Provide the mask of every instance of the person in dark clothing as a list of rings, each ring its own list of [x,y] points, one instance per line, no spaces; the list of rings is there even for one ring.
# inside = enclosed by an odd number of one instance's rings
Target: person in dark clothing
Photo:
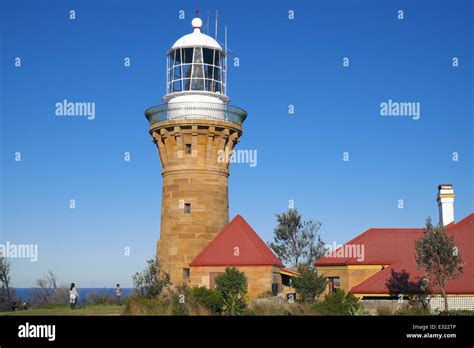
[[[115,293],[116,303],[117,305],[121,305],[121,298],[122,292],[120,286],[120,284],[116,284]]]

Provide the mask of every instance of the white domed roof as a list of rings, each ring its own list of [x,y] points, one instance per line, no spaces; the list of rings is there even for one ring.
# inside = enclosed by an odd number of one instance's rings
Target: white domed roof
[[[222,51],[223,49],[216,40],[209,36],[205,34],[201,33],[202,21],[200,18],[197,17],[192,20],[192,25],[194,29],[194,32],[183,36],[176,41],[173,45],[171,49],[172,50],[177,48],[188,47],[200,46],[210,48],[217,49]]]

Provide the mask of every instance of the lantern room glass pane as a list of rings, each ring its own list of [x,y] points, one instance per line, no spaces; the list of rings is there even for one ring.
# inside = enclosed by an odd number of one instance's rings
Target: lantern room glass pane
[[[214,57],[213,58],[214,52],[215,50],[207,48],[203,48],[203,54],[204,60],[203,60],[205,64],[207,64],[212,65]]]
[[[172,86],[172,92],[178,92],[182,91],[182,86],[181,79],[175,81],[173,81]]]
[[[176,51],[173,51],[170,55],[170,63],[171,67],[175,65],[176,65],[175,57],[176,53]]]
[[[182,66],[183,72],[183,77],[186,78],[190,78],[191,76],[191,72],[192,68],[191,70],[192,65],[190,64],[186,64]]]
[[[173,74],[172,79],[175,80],[181,78],[181,67],[179,66],[175,66],[175,68],[173,70]]]
[[[204,78],[204,68],[203,64],[193,64],[192,78]]]
[[[205,90],[204,87],[204,79],[198,78],[200,79],[194,78],[193,77],[192,82],[191,90],[198,90],[202,91]]]
[[[194,50],[192,74],[191,90],[197,90],[201,91],[204,90],[204,67],[203,62],[202,47],[195,47]]]
[[[192,63],[193,59],[193,48],[186,48],[182,49],[182,51],[183,56],[182,59],[183,63]]]
[[[212,72],[213,68],[211,65],[204,65],[204,70],[205,76],[206,78],[210,78],[211,80],[212,76]]]
[[[221,82],[221,69],[217,67],[214,68],[213,79],[220,82]]]
[[[196,47],[195,49],[194,47],[194,52],[193,63],[203,63],[202,48],[203,47]]]
[[[191,79],[187,78],[189,79],[185,79],[183,80],[184,86],[183,85],[184,89],[185,90],[190,90],[191,84]]]
[[[214,52],[214,65],[216,66],[220,66],[220,52],[216,50]]]
[[[175,65],[177,65],[181,64],[181,49],[176,49],[178,50],[175,50],[176,55],[175,56]]]

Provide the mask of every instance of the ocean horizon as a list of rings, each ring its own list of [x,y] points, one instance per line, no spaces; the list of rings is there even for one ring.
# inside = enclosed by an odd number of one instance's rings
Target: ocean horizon
[[[99,296],[105,296],[109,295],[113,297],[115,296],[115,288],[82,288],[76,287],[77,291],[78,291],[79,295],[80,302],[84,301],[89,295],[94,293]],[[16,296],[19,300],[30,302],[32,300],[33,294],[35,290],[40,288],[32,287],[34,288],[13,288]],[[133,288],[121,288],[122,292],[122,298],[126,298],[133,292]]]

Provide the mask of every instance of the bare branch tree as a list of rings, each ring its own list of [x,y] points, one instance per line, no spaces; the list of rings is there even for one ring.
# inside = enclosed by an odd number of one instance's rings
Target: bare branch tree
[[[8,260],[4,257],[0,257],[0,310],[12,310],[14,302],[14,297],[13,290],[11,285],[10,272],[10,264]]]
[[[49,270],[48,269],[48,273],[42,278],[36,280],[36,288],[34,292],[32,301],[34,306],[39,307],[50,304],[59,303],[67,303],[67,286],[58,287],[57,282],[57,278],[53,271]]]

